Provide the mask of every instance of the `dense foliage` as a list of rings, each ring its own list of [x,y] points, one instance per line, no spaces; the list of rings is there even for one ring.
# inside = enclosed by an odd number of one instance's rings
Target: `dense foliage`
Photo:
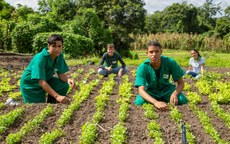
[[[70,33],[60,32],[62,33],[56,33],[59,34],[65,39],[64,44],[64,50],[63,50],[67,57],[72,58],[78,58],[79,56],[83,56],[94,53],[93,52],[93,41],[90,39],[84,36],[80,35],[78,35]],[[33,53],[41,52],[42,48],[47,47],[47,37],[53,33],[39,33],[34,37],[33,48],[34,46]]]
[[[220,17],[214,17],[216,14],[221,12],[220,4],[214,4],[212,0],[207,0],[202,6],[198,7],[195,6],[186,2],[179,3],[175,3],[167,7],[162,11],[156,11],[153,13],[147,15],[144,6],[145,4],[143,0],[117,0],[113,1],[109,0],[38,0],[39,7],[36,11],[29,7],[19,4],[16,8],[10,5],[3,0],[0,0],[0,49],[7,50],[11,50],[22,53],[33,53],[40,49],[40,45],[34,44],[39,33],[67,33],[70,35],[71,39],[77,37],[78,40],[66,40],[70,37],[68,35],[64,41],[68,41],[70,47],[76,45],[74,48],[64,50],[70,58],[75,57],[79,57],[86,54],[80,47],[86,44],[77,44],[81,38],[84,42],[89,41],[90,48],[85,50],[90,50],[88,54],[93,53],[99,55],[103,53],[108,43],[114,43],[118,52],[123,56],[132,57],[132,51],[130,53],[131,43],[138,43],[138,38],[131,37],[130,34],[136,35],[165,33],[173,33],[188,34],[192,37],[197,34],[201,34],[201,38],[199,40],[189,39],[189,41],[196,41],[200,49],[208,49],[203,47],[203,45],[209,37],[222,42],[223,47],[218,47],[218,51],[228,52],[229,47],[228,43],[230,28],[230,5],[224,11],[225,15]],[[176,40],[173,38],[168,41],[173,41],[174,44],[167,47],[175,49],[180,48],[182,46],[177,44]],[[187,47],[194,46],[194,44],[187,45],[183,44],[183,49],[187,49]],[[75,54],[72,53],[76,47],[79,48]],[[205,44],[205,46],[211,46],[214,44]]]

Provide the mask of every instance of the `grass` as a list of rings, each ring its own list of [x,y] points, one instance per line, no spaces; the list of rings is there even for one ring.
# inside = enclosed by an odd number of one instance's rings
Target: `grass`
[[[230,62],[229,64],[230,58],[230,54],[224,53],[220,53],[205,51],[200,51],[200,54],[205,58],[206,62],[206,66],[210,67],[225,68],[230,68]],[[188,67],[189,59],[191,57],[190,55],[190,51],[180,50],[175,50],[163,49],[163,51],[162,55],[167,56],[173,58],[177,61],[180,66],[184,67]],[[101,57],[102,56],[97,57],[93,56],[94,57],[83,58],[83,59],[67,60],[67,64],[70,66],[74,66],[80,64],[87,64],[91,61],[95,61],[95,65],[99,65],[99,64]],[[125,61],[126,65],[138,66],[139,65],[146,59],[147,59],[146,52],[146,50],[142,50],[144,51],[135,51],[138,55],[139,59],[138,60],[134,60],[126,58],[122,59]]]

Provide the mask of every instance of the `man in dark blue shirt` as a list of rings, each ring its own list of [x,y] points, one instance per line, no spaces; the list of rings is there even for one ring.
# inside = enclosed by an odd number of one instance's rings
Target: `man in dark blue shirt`
[[[115,48],[114,44],[108,44],[107,48],[107,52],[103,54],[103,55],[100,62],[99,66],[98,73],[104,76],[108,76],[107,75],[112,73],[116,74],[120,77],[126,73],[127,73],[128,69],[126,66],[126,65],[119,54],[116,51],[115,53]],[[118,66],[118,60],[122,65],[123,66]],[[103,65],[104,63],[105,61],[105,65]]]

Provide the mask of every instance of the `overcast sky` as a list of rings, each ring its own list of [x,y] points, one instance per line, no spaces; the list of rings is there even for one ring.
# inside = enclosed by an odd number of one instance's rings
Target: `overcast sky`
[[[158,10],[161,11],[168,6],[172,5],[174,3],[182,3],[183,1],[187,1],[187,3],[190,3],[196,6],[201,6],[206,1],[204,0],[144,0],[146,4],[145,7],[145,8],[149,14],[153,13],[153,12]],[[16,7],[18,3],[23,4],[21,5],[26,5],[33,8],[34,9],[38,9],[37,0],[4,0],[8,3]],[[213,0],[214,3],[217,4],[221,2],[221,7],[223,10],[227,8],[230,4],[230,0]]]

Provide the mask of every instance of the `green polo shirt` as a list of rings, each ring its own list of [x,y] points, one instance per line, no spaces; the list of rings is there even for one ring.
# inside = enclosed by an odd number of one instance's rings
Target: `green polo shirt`
[[[39,94],[43,96],[34,97],[33,101],[43,101],[44,97],[44,93],[45,93],[41,86],[39,85],[38,81],[41,80],[49,81],[53,77],[55,73],[60,74],[69,71],[69,69],[64,59],[63,54],[61,54],[53,61],[48,51],[48,48],[44,48],[41,52],[35,55],[28,66],[25,70],[21,78],[20,83],[20,88],[22,92],[23,97],[26,99],[26,97],[30,97],[31,99],[30,95],[34,95],[34,91]]]
[[[150,63],[150,59],[148,59],[145,61],[138,67],[137,72],[136,78],[135,87],[144,86],[147,93],[153,97],[159,100],[165,96],[170,97],[170,96],[175,89],[175,86],[169,81],[171,76],[174,81],[176,81],[183,77],[183,75],[186,73],[181,68],[176,62],[174,59],[164,56],[161,56],[161,65],[159,77],[158,79],[155,73],[155,72]],[[140,95],[137,96],[140,97]]]
[[[105,61],[105,66],[108,67],[110,67],[112,64],[112,68],[114,68],[118,67],[118,62],[119,60],[122,65],[122,68],[125,69],[126,65],[119,54],[116,52],[113,53],[113,56],[109,56],[107,51],[106,53],[104,53],[101,60],[99,65],[103,65]]]

